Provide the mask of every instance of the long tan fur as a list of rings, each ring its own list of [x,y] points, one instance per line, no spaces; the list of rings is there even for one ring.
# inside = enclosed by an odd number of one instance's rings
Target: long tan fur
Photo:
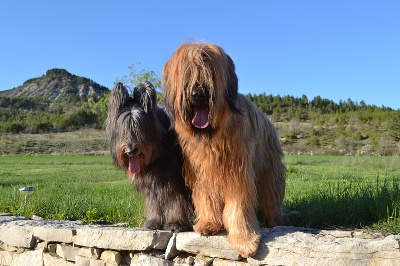
[[[282,162],[283,154],[276,130],[267,117],[244,96],[238,93],[238,83],[233,61],[218,45],[207,43],[187,43],[180,46],[164,66],[162,77],[165,94],[165,106],[177,133],[184,156],[183,172],[186,183],[191,189],[198,222],[193,226],[196,232],[207,235],[216,233],[225,227],[228,232],[228,239],[235,249],[244,257],[248,257],[256,253],[260,239],[259,226],[255,209],[259,208],[263,216],[262,223],[269,228],[282,223],[282,205],[285,189],[285,168]],[[199,130],[191,121],[198,106],[207,111],[209,124]],[[194,98],[195,92],[203,95],[199,104]]]

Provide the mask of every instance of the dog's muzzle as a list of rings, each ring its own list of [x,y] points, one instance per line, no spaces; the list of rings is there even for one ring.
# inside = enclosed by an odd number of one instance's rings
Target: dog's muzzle
[[[192,99],[191,100],[192,103],[193,117],[191,122],[193,126],[199,129],[203,129],[208,127],[209,125],[209,116],[208,97],[207,93],[204,90],[200,89],[194,89],[191,94]]]
[[[137,156],[139,155],[139,151],[137,147],[136,146],[134,147],[128,147],[125,149],[125,153],[129,156]]]
[[[133,147],[127,147],[125,150],[125,152],[129,157],[128,171],[132,174],[138,174],[140,171],[140,162],[139,149],[135,146]]]
[[[194,89],[191,94],[192,98],[192,103],[193,101],[194,105],[204,105],[206,102],[206,95],[204,91],[205,90],[199,89]]]

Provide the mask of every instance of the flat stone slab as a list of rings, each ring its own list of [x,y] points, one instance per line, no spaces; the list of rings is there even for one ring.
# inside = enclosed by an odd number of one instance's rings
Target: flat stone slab
[[[298,265],[298,261],[303,265],[397,265],[400,261],[400,235],[384,237],[370,233],[363,233],[354,234],[354,231],[334,231],[310,229],[290,227],[277,227],[273,229],[263,229],[261,241],[258,252],[255,256],[248,258],[248,263],[253,264],[282,265]]]
[[[240,254],[235,251],[232,246],[228,241],[226,237],[226,232],[220,232],[219,234],[211,236],[203,236],[197,233],[193,232],[183,232],[177,234],[176,239],[176,248],[178,251],[201,255],[211,257],[216,257],[224,259],[233,260],[240,260],[241,258]]]
[[[80,226],[72,222],[60,221],[54,221],[50,222],[43,222],[33,228],[33,233],[35,237],[44,241],[51,242],[73,243],[73,239],[76,234],[76,230]]]
[[[17,219],[13,220],[9,219],[5,219],[0,222],[0,240],[8,245],[17,247],[28,248],[32,249],[35,243],[35,239],[33,235],[33,227],[29,220],[23,219]]]
[[[74,244],[82,246],[118,250],[134,250],[141,251],[153,249],[166,249],[169,240],[172,236],[172,232],[166,231],[155,231],[138,228],[127,228],[90,226],[83,226],[78,228],[74,239]]]
[[[32,248],[37,239],[50,242],[55,242],[72,243],[73,237],[76,233],[76,228],[80,226],[77,223],[70,221],[35,220],[31,220],[23,217],[15,217],[7,215],[0,215],[0,229],[1,241],[9,245],[24,248]]]

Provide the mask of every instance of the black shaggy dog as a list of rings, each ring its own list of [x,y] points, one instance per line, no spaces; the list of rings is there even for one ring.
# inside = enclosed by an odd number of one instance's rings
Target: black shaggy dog
[[[180,148],[176,138],[176,133],[170,129],[170,122],[164,110],[156,105],[156,92],[150,81],[137,84],[131,97],[122,83],[117,83],[111,92],[106,125],[106,132],[114,165],[125,170],[139,194],[145,198],[146,210],[146,220],[144,227],[150,229],[163,229],[177,232],[191,230],[194,217],[194,212],[189,191],[185,185],[182,175],[182,165],[183,161]]]

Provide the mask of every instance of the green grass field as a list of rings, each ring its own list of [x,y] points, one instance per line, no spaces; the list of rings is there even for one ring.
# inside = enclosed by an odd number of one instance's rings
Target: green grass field
[[[139,225],[143,218],[144,209],[143,202],[139,200],[136,192],[128,179],[122,171],[116,170],[112,164],[110,157],[106,156],[16,156],[14,157],[0,157],[0,211],[9,212],[15,215],[22,215],[30,217],[34,214],[49,219],[79,219],[89,222],[101,219],[110,222],[125,222],[133,226]],[[19,193],[19,188],[27,185],[35,187],[35,192],[26,198]]]
[[[400,232],[400,157],[359,157],[337,156],[286,156],[285,161],[288,171],[285,205],[290,211],[301,211],[301,217],[292,221],[293,225],[321,228],[333,228],[337,227],[354,228],[368,228],[380,230],[389,233],[395,233]]]
[[[144,218],[144,204],[123,172],[114,168],[110,156],[0,156],[0,212],[9,212],[15,215],[22,215],[30,217],[34,214],[49,219],[78,219],[88,222],[103,220],[111,223],[124,222],[131,226],[139,226]],[[290,221],[290,225],[320,228],[367,228],[380,230],[386,233],[400,233],[400,157],[350,157],[328,156],[285,156],[285,163],[288,169],[285,207],[289,212],[298,211],[300,216],[293,215]],[[21,195],[18,188],[29,185],[35,187],[35,192],[27,197]]]

